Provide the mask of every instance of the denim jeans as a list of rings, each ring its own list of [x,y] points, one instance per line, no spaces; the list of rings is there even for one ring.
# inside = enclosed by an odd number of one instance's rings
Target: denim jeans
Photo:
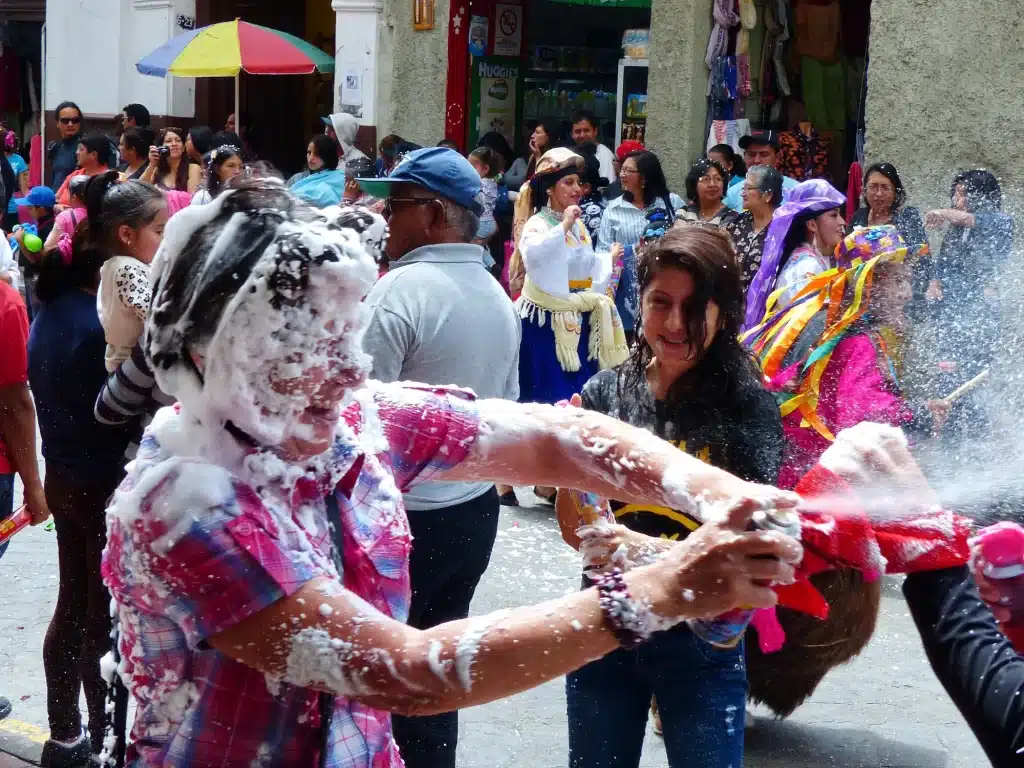
[[[670,768],[742,768],[745,704],[747,685],[742,644],[732,649],[720,650],[699,639],[684,624],[666,632],[659,633],[637,650],[619,650],[568,675],[566,687],[568,711],[570,768],[638,768],[652,695],[657,698]]]
[[[13,514],[14,483],[14,474],[0,474],[0,520],[6,519]],[[0,544],[0,558],[5,553],[10,541]]]

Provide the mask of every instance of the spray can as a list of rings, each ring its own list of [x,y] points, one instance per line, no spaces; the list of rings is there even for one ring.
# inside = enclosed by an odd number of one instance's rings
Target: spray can
[[[1016,649],[1024,648],[1024,528],[1012,522],[1001,522],[981,530],[971,542],[972,547],[979,552],[986,562],[984,573],[987,578],[998,583],[998,588],[1003,596],[1001,607],[1008,609],[1012,618],[1002,626],[1004,632]]]
[[[27,507],[23,505],[15,512],[11,516],[0,521],[0,544],[5,543],[18,532],[25,527],[31,522],[31,516]]]
[[[753,616],[754,609],[739,607],[712,619],[699,619],[687,621],[690,629],[699,637],[714,646],[721,648],[731,648],[736,646],[742,638]],[[799,515],[791,510],[777,510],[774,509],[756,512],[748,530],[775,531],[783,533],[799,541],[801,528]]]

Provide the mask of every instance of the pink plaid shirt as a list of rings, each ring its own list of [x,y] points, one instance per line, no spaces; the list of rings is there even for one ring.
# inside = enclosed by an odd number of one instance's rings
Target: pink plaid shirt
[[[123,677],[139,703],[128,756],[136,765],[157,766],[319,766],[325,737],[320,715],[321,693],[283,683],[269,689],[264,675],[211,649],[205,641],[294,592],[316,576],[337,579],[325,500],[331,489],[331,477],[341,479],[333,489],[339,512],[345,587],[398,621],[406,621],[410,595],[408,560],[411,540],[400,493],[465,459],[480,424],[471,396],[460,390],[390,385],[373,395],[387,447],[377,454],[364,453],[358,444],[340,440],[330,449],[326,476],[301,478],[283,503],[290,515],[271,514],[255,490],[225,470],[221,493],[215,479],[202,485],[211,498],[198,501],[175,486],[179,479],[212,470],[208,462],[175,458],[148,432],[120,492],[139,502],[139,518],[127,522],[114,505],[108,517],[109,536],[102,572],[118,606]],[[390,715],[336,696],[323,764],[332,768],[400,768],[403,764],[391,734]],[[356,403],[345,411],[344,419],[358,434],[365,415]],[[168,506],[174,520],[186,523],[168,529]]]

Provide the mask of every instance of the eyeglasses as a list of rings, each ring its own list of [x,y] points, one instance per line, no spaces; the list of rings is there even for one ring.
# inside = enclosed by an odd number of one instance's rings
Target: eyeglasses
[[[63,117],[59,118],[59,122],[64,125],[79,124],[81,121],[81,117]]]
[[[416,205],[435,203],[444,206],[439,199],[435,198],[396,197],[389,197],[384,200],[383,214],[385,218],[391,217],[393,210],[393,204],[398,203]]]
[[[632,169],[623,167],[620,171],[620,176],[639,174],[639,171],[636,169]]]

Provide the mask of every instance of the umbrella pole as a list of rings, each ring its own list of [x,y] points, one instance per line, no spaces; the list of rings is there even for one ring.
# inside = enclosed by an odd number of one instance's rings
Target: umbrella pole
[[[240,111],[240,69],[235,76],[235,96],[234,101],[235,119],[236,133],[240,136],[242,128],[242,123]]]

